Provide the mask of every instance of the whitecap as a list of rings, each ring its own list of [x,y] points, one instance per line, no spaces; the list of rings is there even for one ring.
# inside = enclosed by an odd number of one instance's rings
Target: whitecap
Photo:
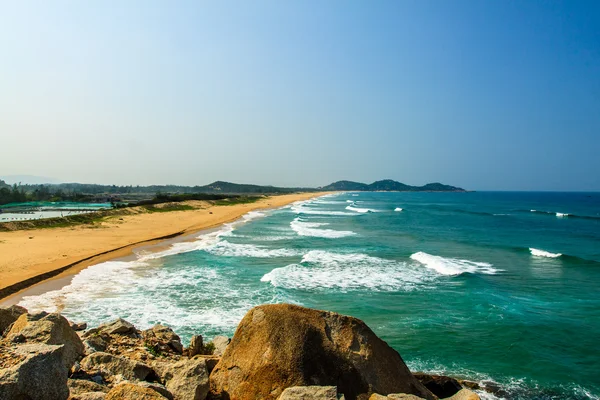
[[[355,204],[353,204],[348,206],[347,205],[346,209],[352,211],[359,213],[364,213],[379,212],[379,210],[364,208],[354,207]]]
[[[418,252],[411,255],[410,258],[422,264],[426,267],[433,270],[442,275],[459,275],[465,273],[472,273],[495,274],[499,271],[489,263],[451,258],[446,258],[439,256],[432,255],[422,252]]]
[[[343,254],[317,250],[306,253],[299,264],[293,264],[280,268],[276,268],[263,276],[261,280],[279,288],[308,290],[321,289],[330,289],[351,290],[366,289],[376,291],[406,291],[414,289],[433,279],[432,275],[405,262],[401,262],[374,257],[359,253]]]
[[[294,220],[290,222],[290,226],[298,235],[303,236],[308,236],[326,238],[338,238],[350,236],[355,235],[355,232],[349,231],[341,231],[330,229],[323,229],[319,228],[330,224],[326,223],[309,222],[303,221],[299,218],[295,218]]]
[[[556,212],[556,217],[561,218],[570,216],[569,215],[568,213],[564,213]]]
[[[259,246],[250,244],[244,244],[232,243],[225,240],[219,242],[212,246],[206,249],[206,251],[212,254],[220,256],[239,257],[269,258],[282,257],[290,257],[300,255],[298,251],[290,249],[270,249],[263,246]]]
[[[560,253],[552,253],[542,250],[533,248],[529,248],[530,251],[533,256],[543,257],[552,258],[557,258],[563,255]]]
[[[399,212],[403,211],[403,208],[398,207],[394,209],[394,211]]]

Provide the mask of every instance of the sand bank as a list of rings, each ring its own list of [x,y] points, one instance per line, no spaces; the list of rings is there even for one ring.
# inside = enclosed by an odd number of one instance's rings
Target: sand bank
[[[267,197],[254,203],[230,205],[213,205],[206,202],[189,202],[198,209],[157,213],[143,213],[110,217],[100,223],[93,226],[83,225],[65,228],[53,228],[0,232],[0,298],[5,298],[49,278],[55,278],[62,273],[74,273],[88,266],[112,259],[129,255],[134,248],[174,237],[212,228],[237,219],[251,210],[281,207],[294,202],[309,199],[326,193],[302,193]]]

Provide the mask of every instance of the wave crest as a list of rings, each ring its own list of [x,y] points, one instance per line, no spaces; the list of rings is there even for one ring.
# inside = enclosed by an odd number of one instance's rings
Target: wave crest
[[[411,255],[410,258],[422,264],[427,268],[431,269],[442,275],[450,275],[448,276],[459,275],[465,273],[472,273],[495,274],[499,271],[493,267],[492,264],[483,262],[477,262],[466,260],[451,258],[446,258],[429,254],[424,252],[418,252]]]
[[[328,223],[307,222],[300,220],[300,218],[296,218],[290,222],[290,227],[300,236],[306,236],[326,238],[338,238],[350,236],[357,234],[351,231],[339,231],[331,229],[322,229],[319,227],[329,225]]]
[[[552,253],[542,250],[533,248],[529,248],[530,251],[533,256],[543,257],[552,258],[557,258],[563,255],[560,253]]]

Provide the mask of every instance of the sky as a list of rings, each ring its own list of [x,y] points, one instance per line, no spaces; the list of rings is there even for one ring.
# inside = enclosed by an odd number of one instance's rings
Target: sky
[[[341,179],[369,182],[388,178],[415,185],[440,182],[475,190],[600,190],[600,1],[394,1],[132,1],[0,1],[0,175],[38,175],[68,182],[115,184],[167,184],[202,185],[216,180],[286,186],[320,186]]]

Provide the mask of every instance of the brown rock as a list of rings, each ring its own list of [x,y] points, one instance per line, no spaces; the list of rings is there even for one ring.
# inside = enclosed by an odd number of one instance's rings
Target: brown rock
[[[296,386],[285,389],[279,398],[279,400],[337,400],[337,388],[334,386]]]
[[[0,308],[0,338],[4,334],[15,321],[23,314],[27,313],[27,310],[25,308],[15,305],[5,308]]]
[[[107,353],[99,352],[95,352],[82,359],[80,363],[81,369],[90,375],[98,373],[105,378],[111,376],[121,375],[124,379],[131,380],[144,380],[149,374],[153,372],[150,367],[142,363]]]
[[[455,394],[451,397],[449,397],[445,400],[480,400],[480,396],[468,389],[461,389],[460,391]]]
[[[164,400],[168,398],[164,396],[150,387],[144,387],[134,384],[125,382],[118,385],[108,392],[104,400]]]
[[[71,396],[77,395],[90,392],[108,392],[109,388],[105,385],[101,385],[92,381],[83,379],[68,379],[67,383]]]
[[[65,400],[69,397],[69,390],[67,386],[68,369],[64,364],[63,357],[64,345],[49,345],[40,343],[19,345],[14,351],[26,357],[24,360],[9,368],[0,369],[0,399],[42,399]]]
[[[43,343],[51,345],[64,345],[63,354],[63,360],[68,370],[84,353],[84,347],[79,337],[71,328],[68,321],[58,313],[48,314],[43,312],[36,314],[23,314],[15,321],[7,335],[8,340],[19,338],[19,343],[20,341]]]
[[[447,376],[426,374],[424,373],[414,373],[413,375],[428,389],[433,393],[440,398],[446,398],[452,396],[462,389],[462,387],[459,382],[455,379]]]
[[[203,338],[201,335],[194,335],[191,339],[189,348],[188,349],[188,355],[190,358],[194,356],[199,354],[203,354],[204,351]]]
[[[386,396],[385,396],[378,394],[372,394],[369,398],[369,400],[423,400],[422,398],[411,394],[398,393],[396,394],[390,394]]]
[[[123,335],[135,334],[137,331],[135,327],[130,323],[120,318],[119,318],[114,321],[108,323],[102,324],[95,329],[100,332],[103,332],[110,335],[118,334]]]
[[[239,325],[231,342],[210,377],[211,398],[252,399],[256,398],[275,399],[288,387],[313,385],[334,386],[349,400],[375,392],[383,394],[396,393],[416,394],[426,399],[436,398],[409,371],[399,354],[380,339],[360,320],[334,313],[309,309],[289,304],[259,306],[249,311]]]
[[[175,400],[205,400],[209,389],[209,377],[205,361],[202,357],[192,359],[184,360],[174,363],[156,362],[152,364],[154,369],[166,387],[174,396]]]
[[[157,353],[174,352],[181,355],[183,351],[183,346],[181,343],[180,337],[174,333],[172,329],[166,326],[160,325],[156,325],[142,333],[146,345],[154,349]]]
[[[106,398],[106,393],[102,392],[84,392],[86,393],[82,393],[75,395],[71,395],[71,397],[69,397],[69,400],[105,400]]]

